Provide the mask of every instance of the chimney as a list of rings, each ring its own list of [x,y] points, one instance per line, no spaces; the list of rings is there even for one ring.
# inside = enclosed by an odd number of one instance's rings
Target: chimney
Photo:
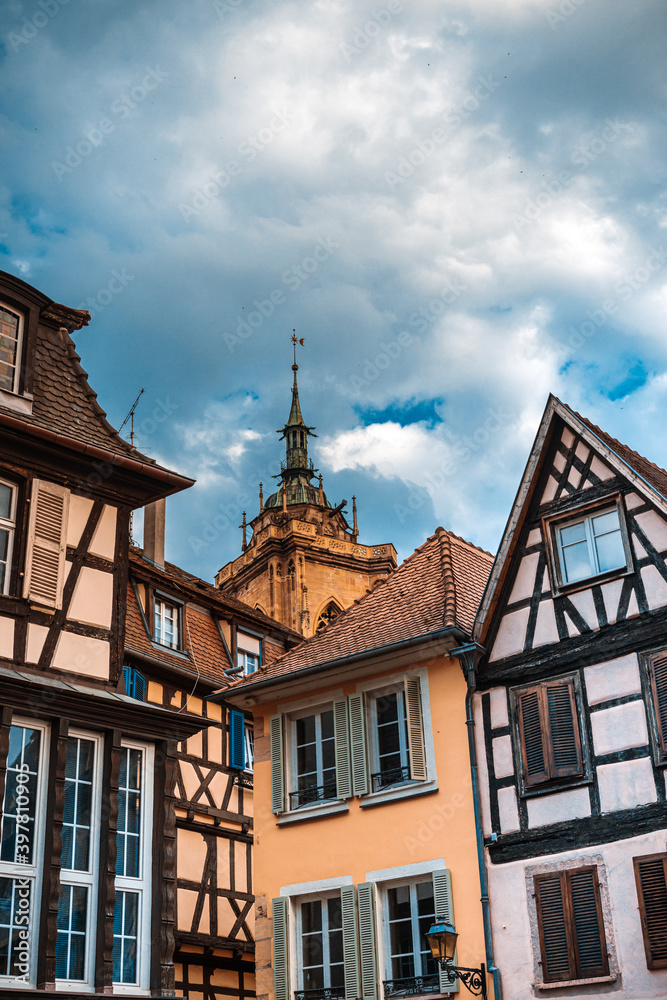
[[[144,537],[143,554],[146,559],[159,567],[164,568],[166,499],[162,498],[144,507]]]

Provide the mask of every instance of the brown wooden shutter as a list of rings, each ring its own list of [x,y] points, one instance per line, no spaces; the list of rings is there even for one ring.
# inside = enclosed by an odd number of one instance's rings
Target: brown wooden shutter
[[[549,749],[551,778],[583,775],[583,766],[573,680],[568,680],[544,685],[543,696],[546,702],[546,714],[549,726]]]
[[[593,867],[566,872],[568,883],[572,916],[577,978],[591,978],[607,975],[608,965],[597,872],[597,868]]]
[[[545,740],[546,734],[542,718],[540,688],[533,688],[522,692],[518,695],[517,704],[525,785],[528,787],[548,780],[548,759],[545,749]]]
[[[656,717],[660,749],[663,757],[667,757],[667,656],[662,656],[653,657],[649,662],[650,674]]]
[[[67,522],[69,492],[65,488],[45,481],[33,480],[29,521],[23,596],[42,606],[57,609],[61,607],[65,565]]]
[[[633,858],[647,965],[648,969],[667,969],[667,853]]]
[[[545,982],[564,981],[574,979],[567,932],[565,904],[561,873],[535,876],[534,880],[542,963],[543,978]]]
[[[534,882],[544,982],[560,982],[601,977],[608,974],[608,960],[596,866],[534,876]]]

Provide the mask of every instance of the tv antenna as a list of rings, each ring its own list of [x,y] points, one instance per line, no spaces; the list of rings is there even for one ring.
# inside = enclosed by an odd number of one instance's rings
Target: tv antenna
[[[130,444],[134,447],[134,417],[135,411],[140,399],[146,389],[142,386],[134,402],[120,427],[118,432],[119,434],[130,419],[131,424],[130,439]]]

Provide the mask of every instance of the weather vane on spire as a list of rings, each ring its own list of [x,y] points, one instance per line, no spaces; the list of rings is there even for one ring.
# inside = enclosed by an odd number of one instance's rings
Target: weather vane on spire
[[[297,343],[304,347],[304,338],[297,338],[295,329],[293,329],[293,333],[291,339],[293,344],[294,358],[294,366],[297,367],[296,362],[296,347]]]

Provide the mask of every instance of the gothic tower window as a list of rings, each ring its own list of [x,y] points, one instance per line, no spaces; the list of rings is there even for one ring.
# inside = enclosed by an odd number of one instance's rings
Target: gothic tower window
[[[319,615],[316,623],[315,630],[317,632],[321,631],[326,628],[338,617],[342,614],[342,610],[335,601],[330,601],[324,608]]]

